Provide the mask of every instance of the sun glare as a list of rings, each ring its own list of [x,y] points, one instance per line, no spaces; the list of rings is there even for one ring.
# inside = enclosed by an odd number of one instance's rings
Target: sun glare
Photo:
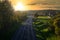
[[[23,3],[18,2],[14,7],[15,11],[20,10],[18,11],[22,11],[27,10],[24,8],[26,8]]]

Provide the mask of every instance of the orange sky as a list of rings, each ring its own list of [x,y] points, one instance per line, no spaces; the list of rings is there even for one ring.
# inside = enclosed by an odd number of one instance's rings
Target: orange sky
[[[56,9],[60,10],[60,1],[58,0],[49,0],[51,1],[45,0],[11,0],[12,5],[15,6],[17,2],[21,2],[28,8],[25,10],[38,10],[49,9],[49,8],[52,9]]]

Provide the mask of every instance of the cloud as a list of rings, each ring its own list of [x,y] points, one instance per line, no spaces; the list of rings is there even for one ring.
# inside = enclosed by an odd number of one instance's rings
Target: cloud
[[[29,5],[60,5],[60,0],[35,0],[35,1],[28,4]]]

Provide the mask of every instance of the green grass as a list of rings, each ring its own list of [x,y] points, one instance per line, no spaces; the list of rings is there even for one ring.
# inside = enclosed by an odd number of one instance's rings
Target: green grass
[[[47,40],[60,40],[60,36],[57,36],[53,35],[53,36],[47,38]]]
[[[33,28],[34,28],[36,32],[36,36],[38,40],[60,40],[60,38],[55,36],[53,35],[56,35],[51,33],[53,32],[49,31],[48,27],[52,26],[51,25],[51,18],[47,16],[39,16],[35,18],[34,19],[33,24]]]

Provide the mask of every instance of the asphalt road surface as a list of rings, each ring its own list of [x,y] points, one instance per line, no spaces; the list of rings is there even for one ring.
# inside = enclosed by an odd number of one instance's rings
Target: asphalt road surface
[[[36,40],[36,37],[35,32],[32,26],[32,21],[33,17],[31,16],[29,16],[27,20],[23,23],[21,24],[23,24],[15,33],[12,39],[13,40]]]

